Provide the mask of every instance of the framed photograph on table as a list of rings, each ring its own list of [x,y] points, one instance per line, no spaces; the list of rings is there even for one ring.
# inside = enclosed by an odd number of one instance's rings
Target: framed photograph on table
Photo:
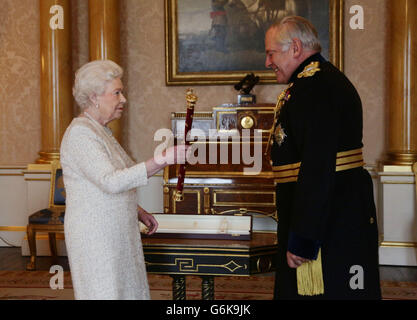
[[[210,85],[235,84],[250,72],[260,77],[260,83],[275,83],[275,74],[265,67],[264,35],[269,26],[274,22],[288,15],[297,15],[305,17],[313,23],[318,31],[323,49],[322,55],[343,71],[343,0],[187,0],[165,0],[166,77],[166,85]]]

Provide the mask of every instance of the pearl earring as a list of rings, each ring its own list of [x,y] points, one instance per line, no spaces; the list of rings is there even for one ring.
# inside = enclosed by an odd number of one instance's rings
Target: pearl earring
[[[99,108],[99,104],[97,103],[96,102],[95,106],[98,110]]]

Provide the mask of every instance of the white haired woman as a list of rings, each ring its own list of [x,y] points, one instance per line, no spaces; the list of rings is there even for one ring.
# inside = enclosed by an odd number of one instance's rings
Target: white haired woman
[[[121,79],[123,72],[121,67],[109,60],[98,60],[87,63],[76,72],[73,94],[81,110],[81,114],[73,120],[65,132],[61,145],[61,161],[66,192],[65,237],[74,291],[76,299],[150,299],[149,289],[138,223],[138,218],[148,227],[150,235],[155,232],[158,224],[154,217],[141,208],[138,203],[136,188],[147,184],[148,178],[169,164],[163,159],[171,159],[178,164],[185,161],[187,146],[170,147],[160,158],[153,158],[138,164],[131,159],[112,135],[107,125],[110,121],[121,118],[126,100],[123,94],[123,85]]]

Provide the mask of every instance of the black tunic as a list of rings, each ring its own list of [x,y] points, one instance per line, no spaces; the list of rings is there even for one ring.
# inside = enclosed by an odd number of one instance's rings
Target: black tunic
[[[362,148],[362,105],[357,91],[345,75],[330,63],[324,60],[320,54],[315,54],[303,62],[291,77],[290,82],[294,84],[288,89],[286,100],[277,119],[275,127],[280,125],[285,135],[279,146],[276,137],[271,148],[271,158],[274,166],[278,166],[301,162],[298,181],[277,184],[278,236],[278,248],[275,290],[275,299],[290,299],[305,298],[297,293],[296,269],[288,268],[286,256],[287,250],[301,257],[316,259],[319,247],[321,248],[324,286],[324,295],[307,298],[342,299],[380,299],[381,295],[380,291],[378,261],[378,237],[372,180],[368,172],[362,167],[336,172],[336,156],[338,152]],[[313,61],[318,61],[320,70],[311,75],[300,78],[296,77]],[[363,270],[363,288],[356,288],[352,283],[360,284],[360,273],[355,265]]]

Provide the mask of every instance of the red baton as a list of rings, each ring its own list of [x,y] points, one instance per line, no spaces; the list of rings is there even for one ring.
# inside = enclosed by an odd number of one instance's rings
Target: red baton
[[[192,89],[188,89],[186,95],[187,106],[187,110],[185,124],[184,137],[184,141],[185,145],[189,145],[191,143],[187,139],[187,133],[191,130],[193,119],[194,107],[198,99],[194,94]],[[186,164],[181,164],[179,168],[179,172],[177,185],[176,190],[174,197],[175,201],[183,201],[184,199],[183,191],[185,174],[186,168]]]

